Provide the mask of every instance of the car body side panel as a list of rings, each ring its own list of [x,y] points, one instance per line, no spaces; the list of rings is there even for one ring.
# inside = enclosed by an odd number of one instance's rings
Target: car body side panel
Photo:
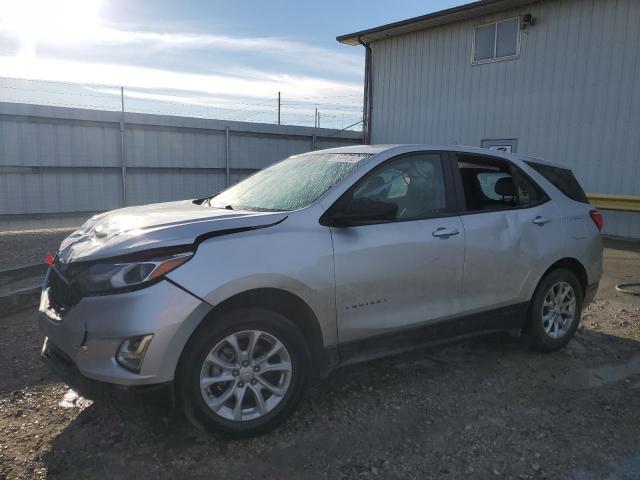
[[[461,216],[467,237],[463,287],[463,303],[465,312],[473,312],[483,309],[494,308],[529,300],[539,277],[555,260],[563,244],[561,216],[549,201],[547,204],[525,209],[475,213]],[[551,222],[540,226],[532,223],[536,216],[550,217]]]
[[[573,258],[579,261],[584,267],[587,274],[587,285],[598,283],[602,276],[602,238],[600,233],[591,218],[589,212],[595,208],[591,205],[575,201],[567,197],[543,176],[521,159],[516,158],[511,160],[528,173],[547,193],[551,197],[562,217],[563,229],[563,242],[558,254],[559,258]],[[541,161],[536,158],[536,162]]]
[[[589,211],[593,209],[592,206],[569,200],[562,208],[563,214],[563,222],[565,226],[565,243],[563,251],[563,256],[577,259],[584,266],[587,276],[587,284],[590,285],[597,283],[601,279],[603,270],[602,257],[602,238],[599,231],[590,217]]]
[[[293,213],[286,220],[276,225],[258,230],[233,234],[207,240],[200,244],[193,259],[168,275],[171,280],[214,306],[240,293],[259,288],[277,288],[295,295],[310,307],[320,324],[325,348],[335,346],[337,341],[335,306],[335,293],[333,247],[329,228],[319,224],[318,220],[324,211],[318,204]]]

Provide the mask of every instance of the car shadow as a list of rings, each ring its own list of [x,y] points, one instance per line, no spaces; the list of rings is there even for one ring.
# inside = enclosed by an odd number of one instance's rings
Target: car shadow
[[[427,348],[338,369],[327,378],[314,382],[293,417],[275,431],[262,437],[240,441],[220,440],[202,433],[190,426],[179,412],[159,405],[149,406],[134,398],[121,403],[95,402],[84,410],[61,431],[43,457],[50,478],[83,478],[101,476],[116,478],[174,477],[180,474],[203,478],[213,471],[245,478],[254,474],[277,478],[306,477],[310,463],[320,470],[331,467],[316,464],[319,457],[339,464],[353,474],[359,467],[350,460],[354,455],[373,457],[406,442],[433,447],[441,455],[455,456],[466,440],[463,434],[473,432],[475,422],[482,422],[484,434],[493,442],[507,431],[510,421],[533,431],[541,425],[552,431],[565,432],[557,439],[543,437],[576,465],[607,470],[607,463],[589,455],[590,448],[580,449],[579,436],[584,434],[584,422],[591,428],[601,428],[604,405],[621,401],[618,385],[637,381],[640,370],[640,342],[581,327],[567,347],[559,352],[543,353],[532,351],[517,339],[504,334],[494,334],[443,346]],[[509,443],[494,460],[488,452],[487,464],[495,463],[505,450],[516,455],[520,448],[528,449],[539,440],[526,434],[521,447]],[[627,445],[607,443],[600,457],[624,459],[628,452]],[[640,421],[620,416],[619,436],[636,432]],[[547,419],[540,403],[552,405],[556,414]],[[575,409],[568,415],[557,415],[573,402]],[[439,438],[457,439],[449,445],[436,442]],[[576,428],[576,417],[582,424]]]

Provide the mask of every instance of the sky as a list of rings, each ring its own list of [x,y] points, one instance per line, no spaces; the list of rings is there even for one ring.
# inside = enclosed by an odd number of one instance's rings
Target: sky
[[[120,86],[124,86],[126,110],[274,123],[277,117],[277,91],[282,93],[282,123],[313,125],[315,108],[319,108],[322,127],[343,128],[361,118],[364,48],[338,44],[336,36],[466,3],[452,0],[407,0],[396,2],[369,0],[303,2],[287,0],[247,0],[241,1],[193,0],[0,0],[0,100],[93,108],[120,109]]]

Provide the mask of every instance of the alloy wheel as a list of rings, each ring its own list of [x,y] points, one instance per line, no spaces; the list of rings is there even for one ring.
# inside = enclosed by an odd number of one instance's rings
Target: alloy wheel
[[[293,369],[290,355],[283,343],[273,335],[259,330],[246,330],[229,335],[215,345],[206,358],[202,366],[200,376],[200,389],[205,402],[214,413],[228,420],[235,421],[244,421],[258,419],[274,409],[283,399],[289,388]]]
[[[563,280],[552,285],[544,298],[542,306],[542,320],[545,333],[550,337],[554,339],[558,339],[564,336],[570,329],[575,319],[576,307],[576,296],[573,287],[568,283]]]

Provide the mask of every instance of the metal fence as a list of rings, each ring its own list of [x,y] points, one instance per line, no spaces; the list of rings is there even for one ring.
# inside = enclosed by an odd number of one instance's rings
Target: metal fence
[[[315,128],[121,112],[92,110],[0,102],[0,231],[77,225],[83,219],[96,212],[131,205],[198,197],[218,191],[275,161],[304,151],[361,143],[362,138],[359,132]]]

